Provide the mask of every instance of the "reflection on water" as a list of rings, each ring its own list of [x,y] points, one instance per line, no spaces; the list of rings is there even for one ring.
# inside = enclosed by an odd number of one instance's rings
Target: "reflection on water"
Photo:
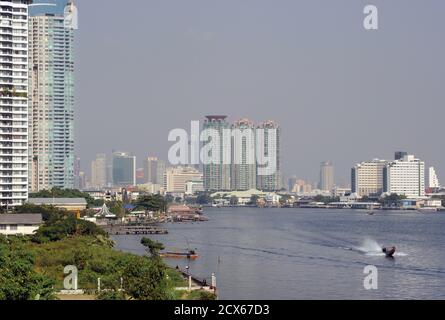
[[[192,274],[209,278],[212,272],[216,273],[221,299],[428,299],[445,299],[445,235],[445,214],[420,215],[415,213],[380,212],[372,216],[356,211],[299,209],[210,208],[205,211],[210,218],[210,222],[189,224],[167,224],[170,234],[151,237],[164,243],[167,248],[186,249],[196,249],[200,256],[197,261],[175,260],[166,261],[172,266],[189,266]],[[363,288],[363,270],[366,265],[376,265],[379,271],[379,290],[369,292]],[[114,238],[118,249],[144,255],[139,236],[120,236]],[[396,246],[398,251],[394,259],[388,259],[381,252],[381,246]]]

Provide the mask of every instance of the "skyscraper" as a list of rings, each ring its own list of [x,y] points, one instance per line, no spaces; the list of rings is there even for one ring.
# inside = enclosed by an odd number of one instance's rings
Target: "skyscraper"
[[[405,155],[403,158],[389,162],[384,169],[383,174],[384,192],[388,194],[394,194],[403,195],[407,197],[416,198],[425,196],[425,163],[411,155]]]
[[[267,120],[258,125],[257,130],[263,130],[264,143],[262,152],[258,152],[257,187],[259,190],[270,191],[277,191],[281,189],[281,159],[280,155],[281,139],[281,131],[279,125],[273,121]],[[260,174],[260,168],[261,164],[267,164],[263,167],[270,169],[267,175]],[[274,154],[269,154],[269,151],[275,151]],[[266,161],[269,157],[271,161]],[[258,148],[259,141],[256,147]]]
[[[319,189],[323,191],[332,191],[333,188],[335,183],[334,182],[334,171],[333,166],[331,162],[327,161],[328,162],[322,162],[320,166],[320,174]]]
[[[163,186],[164,184],[165,162],[161,160],[156,157],[148,157],[144,162],[144,167],[145,179],[147,183],[157,184]]]
[[[255,135],[256,133],[255,126],[252,121],[246,119],[242,119],[232,124],[232,155],[231,186],[232,190],[237,190],[241,191],[245,190],[256,189],[257,185],[257,168],[255,143],[256,139]]]
[[[351,177],[351,181],[352,193],[356,193],[359,197],[368,196],[380,196],[383,192],[383,171],[388,161],[375,159],[371,161],[361,163],[356,165],[352,170]]]
[[[29,40],[30,100],[29,111],[30,121],[29,126],[30,136],[29,140],[31,168],[31,191],[37,191],[54,187],[65,188],[73,188],[74,184],[74,59],[73,54],[74,30],[65,26],[63,14],[40,14],[30,17],[29,30]]]
[[[429,170],[429,178],[428,182],[429,184],[429,188],[436,189],[441,188],[441,186],[438,179],[436,172],[434,167],[430,167]]]
[[[94,188],[100,189],[104,188],[107,184],[107,166],[106,155],[104,154],[96,154],[96,159],[92,161],[91,168],[91,186]]]
[[[78,157],[75,158],[74,167],[74,188],[76,189],[80,189],[80,183],[79,176],[81,169],[81,159]]]
[[[212,116],[207,116],[203,126],[203,129],[214,134],[209,138],[213,141],[219,141],[219,155],[211,154],[204,154],[204,163],[203,167],[204,181],[204,186],[205,190],[211,191],[230,190],[231,187],[230,182],[230,161],[224,161],[224,150],[230,149],[230,140],[223,139],[223,130],[229,130],[230,126],[227,120],[227,116],[211,115]],[[210,163],[209,158],[217,158],[215,163]]]
[[[28,198],[28,5],[33,1],[27,0],[2,0],[0,8],[0,133],[0,175],[2,176],[0,188],[0,203],[1,207],[21,205]]]
[[[114,152],[113,155],[113,168],[112,166],[113,185],[119,187],[136,186],[136,157],[129,153],[125,152]]]

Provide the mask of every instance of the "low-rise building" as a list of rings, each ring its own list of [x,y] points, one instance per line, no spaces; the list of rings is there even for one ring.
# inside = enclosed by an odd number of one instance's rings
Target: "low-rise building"
[[[42,216],[41,214],[0,214],[0,234],[5,235],[31,235],[35,233],[43,223]]]
[[[29,198],[28,203],[36,205],[44,205],[53,206],[60,209],[64,209],[68,211],[81,211],[87,209],[87,203],[85,198]]]

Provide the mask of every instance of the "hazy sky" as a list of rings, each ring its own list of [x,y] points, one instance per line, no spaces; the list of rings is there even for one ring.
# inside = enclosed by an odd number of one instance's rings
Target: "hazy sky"
[[[190,120],[202,120],[206,114],[227,114],[232,122],[244,116],[255,121],[273,119],[280,123],[282,130],[282,155],[284,172],[314,181],[318,180],[319,162],[326,160],[334,161],[337,183],[349,183],[350,166],[358,162],[375,158],[392,158],[395,150],[405,150],[415,154],[436,168],[441,179],[445,181],[444,121],[445,31],[444,19],[445,2],[434,0],[323,0],[124,0],[78,0],[79,20],[76,42],[76,147],[84,170],[89,171],[90,162],[96,153],[111,153],[112,149],[134,152],[141,164],[143,156],[154,155],[166,159],[171,144],[166,138],[172,128],[190,128]],[[366,31],[363,27],[363,8],[369,3],[379,8],[379,31]]]

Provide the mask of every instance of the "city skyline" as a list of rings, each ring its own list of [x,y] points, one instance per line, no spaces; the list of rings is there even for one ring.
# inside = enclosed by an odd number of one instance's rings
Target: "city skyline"
[[[138,10],[130,17],[121,17],[119,4],[116,0],[78,1],[80,24],[76,40],[76,77],[79,81],[76,120],[83,125],[76,129],[77,146],[76,153],[88,164],[97,153],[114,149],[132,150],[140,160],[150,153],[167,160],[168,132],[174,128],[187,128],[190,121],[202,119],[204,114],[228,114],[232,120],[246,117],[256,122],[262,119],[275,119],[282,128],[282,160],[284,176],[295,175],[317,182],[319,162],[327,159],[335,164],[335,181],[349,183],[348,173],[352,165],[366,159],[392,157],[393,150],[407,150],[422,157],[427,164],[435,167],[440,180],[445,180],[444,153],[440,148],[441,124],[445,94],[438,86],[445,71],[443,64],[435,64],[445,55],[445,46],[436,40],[442,27],[437,26],[442,20],[439,8],[445,8],[445,3],[403,1],[375,1],[381,12],[381,29],[373,34],[361,29],[363,2],[351,3],[316,1],[285,1],[279,7],[269,1],[217,3],[213,5],[200,1],[162,3],[138,2]],[[135,79],[130,86],[113,80],[115,74]],[[97,15],[107,16],[106,21],[123,21],[119,27],[109,23],[97,23]],[[132,96],[115,94],[127,90],[131,90]],[[232,27],[224,23],[230,18],[234,23]],[[135,75],[136,63],[140,71]],[[425,115],[419,118],[419,109]],[[98,144],[104,150],[95,150]]]

